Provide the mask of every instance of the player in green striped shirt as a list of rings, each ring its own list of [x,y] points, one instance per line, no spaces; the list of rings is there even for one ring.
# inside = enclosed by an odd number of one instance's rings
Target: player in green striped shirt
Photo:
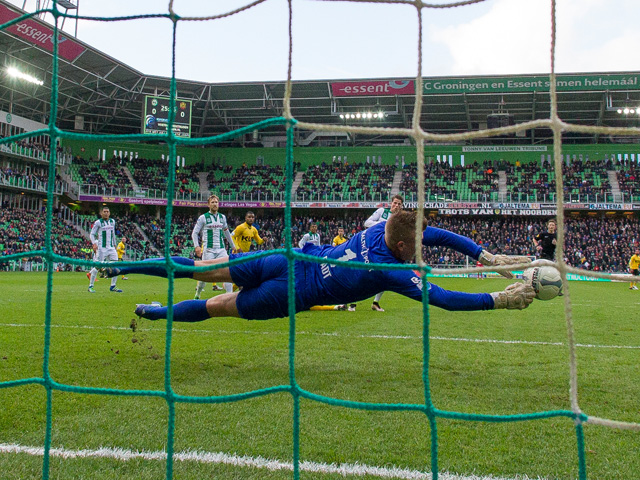
[[[106,260],[118,262],[118,258],[116,248],[117,242],[115,230],[115,221],[110,218],[110,208],[106,205],[101,208],[100,212],[101,218],[95,221],[90,233],[90,238],[94,254],[93,260],[102,262]],[[90,272],[90,284],[88,290],[91,293],[95,293],[94,284],[98,271],[94,266]],[[110,291],[118,293],[123,293],[116,286],[117,277],[113,277],[111,282]]]
[[[199,217],[192,232],[192,238],[195,248],[195,255],[205,260],[228,257],[228,253],[225,247],[224,240],[225,238],[232,249],[234,245],[228,226],[226,216],[219,212],[219,199],[217,195],[211,195],[208,200],[209,211]],[[196,287],[195,299],[199,299],[202,292],[205,286],[205,282],[199,282]],[[227,293],[231,293],[233,288],[233,283],[223,283],[224,287]]]

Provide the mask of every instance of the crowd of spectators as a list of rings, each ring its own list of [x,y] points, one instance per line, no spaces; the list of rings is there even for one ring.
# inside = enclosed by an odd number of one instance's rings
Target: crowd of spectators
[[[640,243],[640,224],[637,218],[617,217],[581,217],[567,219],[565,256],[568,264],[580,268],[597,271],[610,271],[625,272],[629,257]],[[546,231],[545,220],[534,217],[458,217],[438,216],[429,218],[429,225],[449,230],[470,237],[489,251],[515,255],[535,255],[532,238],[540,232]],[[349,237],[361,231],[368,214],[355,210],[336,214],[307,214],[293,215],[291,231],[294,247],[308,230],[311,223],[317,223],[322,242],[329,244],[336,235],[338,227],[342,226]],[[284,218],[281,211],[270,211],[257,215],[254,224],[265,241],[264,245],[254,247],[260,249],[283,248],[285,243]],[[171,242],[171,253],[192,255],[193,247],[190,237],[197,215],[178,214],[173,217],[173,230]],[[430,248],[424,250],[425,260],[432,265],[451,266],[464,266],[468,260],[463,255],[445,248]],[[137,216],[136,219],[157,248],[162,252],[164,247],[164,217],[157,218]],[[227,216],[231,231],[245,219],[233,212]]]
[[[51,151],[50,144],[48,141],[48,137],[46,137],[45,141],[42,141],[29,138],[24,138],[13,142],[8,145],[14,145],[20,148],[25,149],[31,150],[33,156],[40,156],[37,154],[41,154],[44,156],[48,155]],[[64,153],[64,149],[60,146],[56,147],[56,152],[60,154]],[[6,137],[0,134],[0,138],[4,138]],[[9,150],[12,146],[8,146]]]
[[[505,171],[507,193],[517,196],[517,201],[532,201],[553,200],[555,193],[555,175],[553,165],[548,161],[524,163],[487,160],[483,162],[464,166],[451,166],[446,162],[441,163],[437,162],[425,164],[425,190],[428,201],[443,198],[450,200],[478,200],[483,196],[499,190],[499,171]],[[634,164],[618,164],[609,159],[597,161],[591,161],[575,158],[568,164],[563,164],[563,190],[567,200],[572,195],[580,195],[583,200],[588,201],[604,200],[606,194],[613,191],[608,178],[608,171],[617,170],[621,191],[640,196],[640,187],[634,181],[640,168]],[[409,163],[402,169],[402,181],[400,189],[409,199],[417,190],[417,167],[415,163]]]
[[[166,191],[167,186],[168,164],[165,160],[154,160],[142,158],[127,158],[127,157],[114,156],[106,161],[95,161],[91,158],[87,160],[81,157],[74,157],[72,169],[77,173],[76,180],[80,183],[98,186],[98,191],[104,191],[114,187],[124,191],[134,189],[124,168],[128,169],[139,189]],[[175,189],[178,194],[188,195],[199,191],[199,180],[198,173],[205,167],[201,163],[184,167],[176,168]]]
[[[81,157],[75,157],[73,161],[73,169],[77,172],[79,183],[94,185],[101,191],[107,190],[112,188],[127,189],[131,189],[131,185],[127,176],[119,159],[115,157],[103,162],[99,161],[94,161],[91,157],[87,160]]]
[[[214,165],[207,177],[210,192],[214,192],[220,196],[233,199],[235,195],[265,199],[277,198],[285,191],[285,168],[281,166],[266,165],[254,166],[243,165],[235,170],[230,166],[223,167]],[[294,174],[297,165],[294,163]]]
[[[506,193],[512,195],[514,201],[553,201],[556,193],[554,166],[549,160],[527,163],[486,160],[475,164],[451,166],[446,162],[429,162],[425,164],[425,190],[428,200],[455,200],[489,201],[499,192],[499,171],[506,174]],[[399,191],[409,200],[414,200],[417,192],[417,166],[415,162],[399,165],[382,165],[333,161],[311,166],[305,170],[294,197],[298,200],[333,200],[354,199],[369,200],[389,197],[396,171],[403,172]],[[237,168],[216,164],[206,165],[202,163],[178,168],[176,174],[176,192],[185,196],[199,192],[199,173],[207,172],[208,189],[224,198],[281,199],[285,189],[285,172],[283,166],[263,165],[243,165]],[[563,165],[563,190],[566,198],[588,202],[615,200],[608,195],[613,191],[608,176],[608,171],[616,171],[621,192],[640,200],[639,165],[628,161],[615,163],[612,159],[592,161],[576,158]],[[132,188],[124,169],[128,168],[140,189],[166,191],[169,164],[163,159],[125,158],[115,157],[105,162],[97,162],[76,157],[74,167],[79,183],[95,184],[102,190],[110,187]],[[300,163],[294,163],[294,174],[301,169]]]
[[[440,198],[444,198],[452,200],[459,200],[459,195],[457,184],[461,181],[466,182],[466,175],[467,171],[472,166],[450,166],[447,162],[441,163],[425,163],[424,167],[425,187],[425,192],[427,200],[434,200]],[[417,163],[407,163],[403,169],[400,191],[404,193],[407,199],[412,199],[411,194],[416,194],[418,190],[417,173]]]
[[[620,167],[617,172],[617,178],[619,185],[621,191],[633,197],[633,201],[640,201],[640,165],[629,163]]]
[[[627,272],[628,262],[635,248],[640,247],[640,223],[637,217],[579,217],[566,219],[565,260],[569,265],[587,270],[613,272]],[[536,255],[531,239],[539,233],[546,231],[545,220],[532,217],[489,217],[485,218],[453,217],[433,217],[429,219],[429,225],[447,229],[459,234],[469,236],[489,251],[513,255]],[[424,260],[433,265],[465,265],[466,260],[463,255],[444,248],[430,248]]]
[[[392,187],[396,167],[389,165],[380,165],[361,163],[337,162],[329,163],[323,162],[318,165],[308,167],[302,176],[302,180],[295,193],[298,200],[308,199],[313,200],[339,200],[345,198],[366,200],[388,198]]]
[[[168,161],[161,159],[148,159],[140,157],[129,160],[130,171],[135,181],[140,188],[166,191],[167,187],[168,167]]]
[[[32,211],[4,206],[0,212],[0,255],[9,255],[44,249],[45,245],[46,219],[44,212]],[[52,223],[52,243],[54,253],[72,258],[86,259],[87,255],[86,250],[90,247],[89,243],[75,228],[58,217],[58,212],[54,211],[55,219]],[[23,260],[23,264],[43,263],[42,257],[28,257]],[[9,267],[5,263],[4,268]]]
[[[17,183],[21,185],[30,186],[35,189],[45,190],[48,183],[48,174],[46,166],[37,165],[29,166],[28,170],[26,164],[22,164],[19,166],[7,164],[3,165],[0,165],[0,173],[10,182],[14,184]],[[56,179],[60,180],[59,175],[56,175]]]
[[[586,161],[579,158],[573,160],[568,164],[563,164],[562,172],[563,176],[563,189],[565,198],[569,199],[571,195],[578,195],[586,201],[595,201],[597,197],[602,200],[607,192],[611,192],[612,188],[608,179],[608,171],[617,168],[610,160],[594,161]],[[521,200],[552,200],[556,193],[555,172],[552,164],[546,160],[541,163],[535,162],[523,164],[517,163],[504,166],[507,177],[507,187],[512,192],[526,196]]]
[[[640,221],[638,217],[618,216],[580,216],[566,218],[565,259],[569,265],[593,271],[626,272],[629,258],[640,245]],[[428,218],[429,225],[449,230],[469,237],[489,251],[513,255],[535,255],[532,239],[536,234],[546,230],[546,219],[535,217],[481,217],[433,216]],[[45,220],[44,213],[6,207],[0,211],[0,254],[5,255],[42,249],[44,245]],[[144,258],[164,253],[165,233],[165,218],[146,214],[130,214],[121,216],[115,215],[118,238],[126,235],[128,248]],[[294,247],[308,230],[311,223],[317,223],[322,242],[328,245],[337,234],[338,227],[343,227],[348,238],[364,229],[364,222],[370,213],[356,210],[334,212],[294,212],[291,231]],[[73,258],[90,258],[90,244],[74,227],[62,220],[53,222],[54,252]],[[257,249],[271,249],[285,247],[284,214],[279,210],[267,211],[256,214],[255,225],[266,242]],[[171,254],[193,256],[191,233],[199,213],[176,213],[172,219]],[[446,266],[465,266],[469,260],[462,255],[447,248],[424,248],[424,259],[431,265]],[[231,231],[244,221],[244,211],[233,210],[226,213]],[[136,224],[144,231],[150,243],[143,240],[137,229]]]

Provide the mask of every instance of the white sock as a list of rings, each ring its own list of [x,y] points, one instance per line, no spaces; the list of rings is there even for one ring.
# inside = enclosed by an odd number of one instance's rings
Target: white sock
[[[379,302],[384,292],[381,292],[377,294],[374,299],[374,302]]]
[[[206,283],[201,281],[198,281],[196,288],[196,295],[198,295],[199,296],[201,294],[205,287]]]
[[[98,273],[98,271],[95,267],[90,270],[90,287],[93,286]]]
[[[112,278],[111,283],[111,287],[115,287],[116,286],[117,278],[119,277],[115,276],[113,277]]]
[[[227,294],[228,293],[232,293],[233,291],[233,284],[231,283],[223,283],[223,286]]]

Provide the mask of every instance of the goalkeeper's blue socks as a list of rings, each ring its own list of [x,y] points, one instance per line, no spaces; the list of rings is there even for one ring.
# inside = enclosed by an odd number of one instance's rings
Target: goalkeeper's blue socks
[[[178,322],[198,322],[210,318],[206,305],[207,300],[187,300],[174,305],[173,308],[173,321]],[[149,305],[138,305],[136,309],[136,314],[144,318],[151,320],[166,319],[167,317],[168,307],[151,304]]]
[[[154,265],[135,265],[137,266],[123,267],[110,267],[106,269],[108,277],[113,277],[118,275],[141,274],[167,278],[167,271],[164,266]],[[183,257],[174,256],[170,258],[176,263],[180,265],[190,266],[194,266],[194,260]],[[175,278],[193,278],[193,272],[175,271]],[[160,257],[161,258],[153,258],[144,260],[144,262],[152,262],[164,261],[164,258]]]

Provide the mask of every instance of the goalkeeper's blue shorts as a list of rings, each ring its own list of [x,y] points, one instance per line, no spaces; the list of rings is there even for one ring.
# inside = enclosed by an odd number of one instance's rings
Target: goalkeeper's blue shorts
[[[282,253],[258,258],[238,265],[230,266],[230,272],[233,282],[242,288],[237,297],[236,305],[241,318],[252,320],[263,320],[288,316],[288,284],[287,259]],[[237,258],[254,255],[259,252],[230,254],[230,260]]]

